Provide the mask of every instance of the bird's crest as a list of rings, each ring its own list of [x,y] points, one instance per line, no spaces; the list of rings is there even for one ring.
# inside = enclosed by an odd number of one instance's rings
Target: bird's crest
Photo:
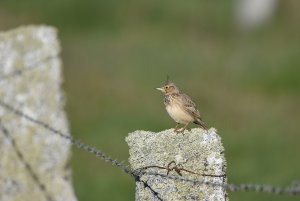
[[[167,84],[171,83],[169,79],[169,75],[168,74],[166,80],[165,85],[169,85]]]

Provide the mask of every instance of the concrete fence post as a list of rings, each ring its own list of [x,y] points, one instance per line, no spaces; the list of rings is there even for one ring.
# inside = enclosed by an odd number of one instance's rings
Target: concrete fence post
[[[184,135],[175,133],[172,129],[167,130],[156,133],[147,131],[137,131],[130,133],[126,140],[129,146],[129,150],[130,156],[129,161],[133,170],[151,166],[144,171],[153,173],[166,174],[167,170],[153,166],[165,167],[169,164],[170,169],[176,165],[183,170],[178,173],[174,170],[169,172],[169,175],[180,176],[179,173],[185,178],[196,179],[202,179],[207,182],[226,183],[226,162],[224,156],[224,149],[221,142],[221,139],[214,128],[206,131],[199,128],[195,128],[190,131],[185,131]],[[190,200],[221,201],[228,200],[226,192],[222,187],[196,184],[157,176],[144,174],[142,179],[147,182],[152,189],[156,191],[162,200]],[[141,183],[137,181],[136,186],[136,201],[153,200],[159,200],[152,192]],[[224,177],[217,177],[222,175]]]
[[[35,124],[0,107],[0,201],[75,201],[76,199],[73,191],[71,179],[71,173],[69,161],[70,155],[70,144],[58,136],[54,135],[40,126]],[[47,26],[28,26],[5,32],[0,32],[0,97],[1,101],[8,103],[34,118],[47,123],[68,134],[68,123],[64,111],[64,96],[61,90],[61,62],[59,58],[60,48],[57,38],[57,34],[55,29]]]

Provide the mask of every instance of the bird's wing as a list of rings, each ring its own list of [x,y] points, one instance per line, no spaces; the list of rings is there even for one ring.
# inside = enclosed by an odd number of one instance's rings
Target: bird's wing
[[[184,110],[191,115],[196,119],[200,118],[200,114],[198,110],[196,105],[188,95],[182,93],[181,96]]]

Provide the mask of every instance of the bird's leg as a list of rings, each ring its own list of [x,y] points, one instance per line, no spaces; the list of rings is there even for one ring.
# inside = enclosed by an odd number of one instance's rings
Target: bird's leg
[[[176,122],[176,125],[174,129],[174,132],[177,132],[178,130],[179,123]]]
[[[183,133],[189,124],[191,122],[187,122],[189,123],[186,123],[184,127],[178,131],[176,132],[180,133],[179,132]]]

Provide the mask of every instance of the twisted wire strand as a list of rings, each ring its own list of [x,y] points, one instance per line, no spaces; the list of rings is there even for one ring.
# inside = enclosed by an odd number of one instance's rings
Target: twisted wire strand
[[[0,118],[0,129],[5,137],[9,140],[12,146],[12,147],[16,154],[18,158],[25,167],[25,168],[29,174],[40,190],[43,194],[46,200],[49,201],[53,201],[53,200],[47,189],[45,184],[42,183],[38,176],[33,169],[31,165],[27,161],[21,151],[18,147],[15,140],[5,126],[2,123]]]
[[[9,110],[15,114],[24,118],[28,120],[33,123],[37,124],[49,131],[67,140],[77,147],[95,155],[97,157],[118,167],[127,173],[130,173],[130,170],[128,166],[123,163],[118,161],[107,155],[102,151],[90,145],[83,143],[79,140],[78,139],[74,139],[69,133],[67,134],[60,131],[41,121],[33,118],[30,116],[20,111],[9,105],[1,100],[0,101],[0,105],[5,108]]]
[[[109,156],[102,151],[93,146],[84,143],[79,140],[72,137],[70,133],[64,133],[41,121],[33,118],[30,116],[15,108],[5,102],[1,100],[0,101],[0,106],[12,112],[16,115],[24,118],[31,122],[36,124],[57,135],[67,140],[72,144],[78,148],[86,151],[105,161],[106,162],[108,162],[117,167],[134,178],[136,182],[141,182],[144,186],[144,187],[149,189],[158,200],[162,200],[162,199],[159,195],[159,193],[152,188],[146,181],[142,180],[140,176],[136,174],[133,174],[133,173],[129,167],[122,162],[120,162],[117,160]]]
[[[1,100],[0,101],[0,106],[7,109],[15,114],[43,127],[48,130],[57,135],[68,140],[77,147],[95,155],[97,157],[119,168],[134,178],[136,182],[140,182],[143,183],[145,188],[148,188],[155,197],[160,200],[164,200],[159,196],[159,193],[155,190],[145,181],[140,178],[144,175],[158,176],[163,178],[192,183],[195,185],[207,185],[215,187],[220,187],[226,189],[233,192],[244,191],[259,192],[270,193],[278,195],[287,194],[296,196],[300,196],[300,184],[297,182],[285,187],[278,187],[270,185],[258,184],[231,184],[216,182],[205,181],[204,179],[193,179],[185,177],[179,176],[169,175],[148,171],[146,171],[142,168],[138,170],[131,170],[128,166],[121,162],[107,155],[102,151],[94,147],[81,142],[79,140],[75,139],[69,135],[62,132],[39,120],[33,118]]]
[[[163,178],[175,180],[183,182],[189,182],[194,184],[195,185],[206,185],[214,187],[220,187],[228,190],[232,192],[238,192],[242,191],[249,192],[258,192],[269,193],[279,195],[287,194],[289,195],[300,196],[300,183],[298,182],[293,182],[288,186],[280,187],[267,184],[231,184],[216,182],[207,181],[203,179],[193,179],[185,177],[170,175],[163,174],[155,172],[146,172],[144,170],[140,171],[139,170],[136,174],[146,175],[153,176],[158,176]]]

